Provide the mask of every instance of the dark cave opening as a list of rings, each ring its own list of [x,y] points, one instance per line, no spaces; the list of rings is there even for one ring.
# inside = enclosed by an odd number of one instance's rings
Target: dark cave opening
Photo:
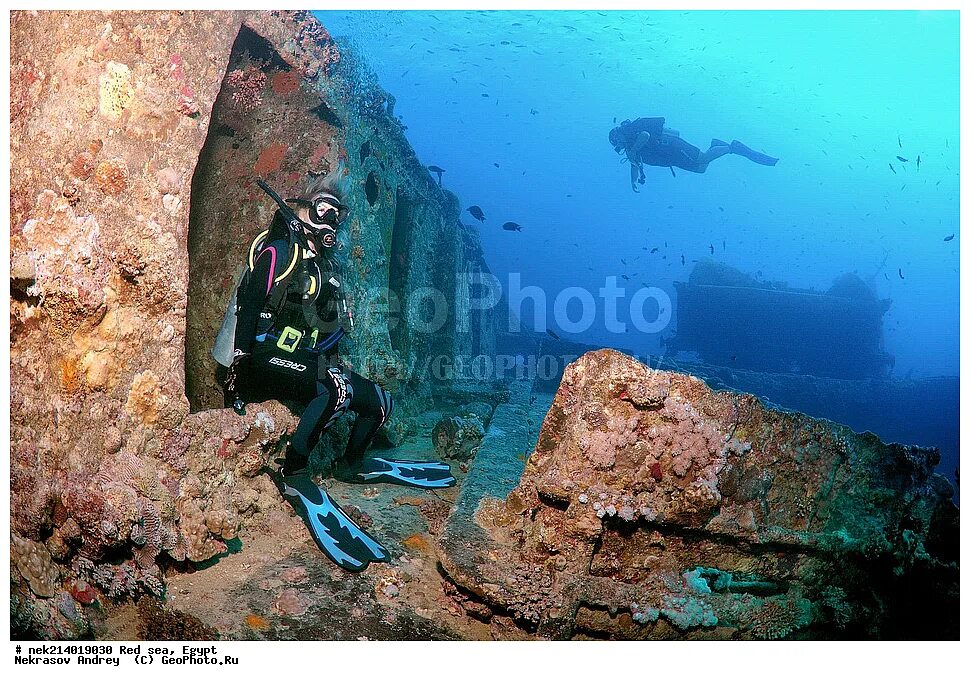
[[[264,70],[290,71],[291,67],[280,55],[271,43],[243,23],[233,44],[230,56],[228,72],[234,64],[238,63],[243,55],[248,53],[249,58],[253,61],[265,64]]]
[[[343,128],[343,123],[337,115],[325,102],[321,101],[319,105],[311,110],[312,113],[318,117],[321,121],[325,122],[334,127],[339,128]]]
[[[365,194],[369,205],[373,207],[378,202],[380,191],[380,185],[376,175],[373,171],[368,173],[365,184]]]

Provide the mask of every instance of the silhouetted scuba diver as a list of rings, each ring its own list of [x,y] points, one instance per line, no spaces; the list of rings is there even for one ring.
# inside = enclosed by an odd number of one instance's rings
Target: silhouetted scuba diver
[[[754,151],[737,140],[728,143],[718,139],[712,139],[709,149],[704,152],[679,137],[679,131],[664,127],[665,118],[661,117],[638,118],[633,121],[626,120],[609,132],[609,141],[617,153],[622,153],[630,164],[631,187],[637,192],[637,184],[645,184],[643,165],[677,168],[696,173],[704,173],[711,161],[730,153],[740,155],[760,165],[774,166],[779,159]]]
[[[228,366],[225,384],[227,402],[244,415],[244,403],[283,398],[306,405],[298,425],[287,445],[281,471],[269,470],[280,490],[307,523],[319,547],[339,565],[354,572],[389,559],[388,551],[356,524],[312,480],[307,469],[310,455],[324,431],[349,410],[357,414],[343,458],[336,466],[334,476],[344,481],[365,484],[387,482],[423,488],[444,488],[456,483],[447,464],[436,462],[412,462],[364,454],[379,429],[390,417],[394,400],[385,389],[341,365],[338,356],[338,341],[354,325],[344,296],[339,268],[333,254],[337,246],[337,230],[349,211],[329,178],[317,178],[300,198],[283,201],[263,180],[256,182],[279,205],[269,228],[257,236],[249,248],[249,265],[236,291],[212,355]]]

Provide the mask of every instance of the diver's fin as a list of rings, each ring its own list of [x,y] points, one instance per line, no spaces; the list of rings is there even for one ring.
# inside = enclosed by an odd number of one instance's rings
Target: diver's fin
[[[710,145],[711,147],[720,146],[728,146],[730,145],[726,142],[722,140],[716,138],[712,138]]]
[[[775,166],[779,159],[767,155],[753,150],[737,140],[733,140],[730,146],[731,152],[743,156],[756,163],[768,166]]]
[[[390,556],[386,549],[350,519],[347,515],[329,496],[325,491],[316,485],[307,473],[285,476],[271,471],[271,476],[283,495],[291,504],[307,525],[318,547],[339,566],[353,572],[363,571],[371,562],[387,562]]]
[[[382,482],[428,489],[444,488],[454,485],[456,481],[452,474],[448,464],[435,461],[409,461],[370,456],[353,465],[340,467],[335,472],[335,477],[346,482],[361,484],[378,483]]]

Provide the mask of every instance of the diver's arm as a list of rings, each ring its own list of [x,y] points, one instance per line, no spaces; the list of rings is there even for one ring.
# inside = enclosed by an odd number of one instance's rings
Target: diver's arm
[[[652,135],[646,131],[641,131],[637,136],[634,142],[628,152],[628,156],[632,161],[641,162],[641,152],[649,145]]]
[[[247,285],[237,293],[237,304],[238,308],[234,348],[234,356],[251,353],[259,317],[267,296],[273,285],[279,269],[282,261],[287,255],[286,243],[281,240],[277,240],[262,248],[254,263],[254,268],[249,276]]]

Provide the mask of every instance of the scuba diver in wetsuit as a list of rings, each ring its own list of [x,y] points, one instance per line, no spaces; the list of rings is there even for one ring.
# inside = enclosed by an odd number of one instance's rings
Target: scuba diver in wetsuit
[[[310,454],[322,435],[340,416],[351,410],[357,414],[343,458],[334,469],[334,476],[344,481],[365,484],[387,482],[422,488],[443,488],[456,483],[447,464],[432,461],[412,462],[365,454],[368,446],[393,409],[393,398],[382,387],[341,365],[338,355],[338,340],[353,327],[343,292],[343,282],[333,253],[337,248],[337,230],[349,210],[328,178],[318,178],[300,198],[284,201],[260,179],[256,182],[279,205],[269,228],[256,237],[249,250],[249,268],[243,276],[227,315],[234,314],[232,357],[225,380],[226,400],[241,414],[245,403],[284,398],[306,405],[298,425],[288,444],[280,472],[270,471],[277,486],[307,523],[319,547],[339,565],[351,571],[363,570],[369,563],[389,560],[388,551],[349,518],[310,477],[308,466]]]
[[[609,132],[609,141],[617,153],[623,153],[630,164],[631,187],[638,192],[636,184],[645,184],[643,165],[666,167],[675,167],[695,173],[704,173],[711,161],[730,153],[740,155],[760,165],[774,166],[779,159],[754,151],[735,139],[730,144],[718,139],[712,139],[709,149],[703,152],[697,147],[681,139],[678,131],[665,127],[665,118],[661,117],[638,118],[633,121],[626,120]]]

